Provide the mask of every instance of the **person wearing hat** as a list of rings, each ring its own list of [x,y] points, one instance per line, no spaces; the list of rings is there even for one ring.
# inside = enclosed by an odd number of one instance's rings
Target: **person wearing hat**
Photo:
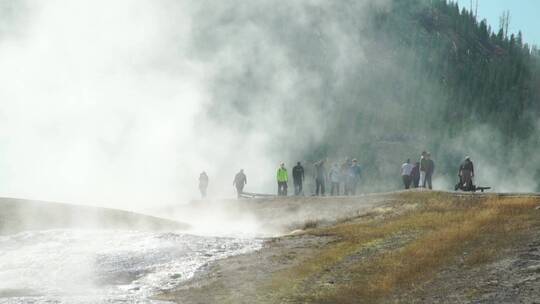
[[[466,156],[465,160],[464,161],[460,166],[459,172],[458,175],[460,179],[460,186],[464,189],[472,189],[473,184],[474,172],[474,166],[472,161],[471,161],[469,156]]]
[[[284,165],[283,161],[277,171],[278,194],[280,196],[287,196],[287,190],[288,184],[287,186],[288,180],[288,173],[285,167],[285,163]]]

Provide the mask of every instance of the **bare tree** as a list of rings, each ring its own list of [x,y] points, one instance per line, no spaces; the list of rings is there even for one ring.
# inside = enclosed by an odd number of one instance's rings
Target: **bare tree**
[[[508,32],[510,20],[510,12],[511,11],[507,10],[503,12],[499,19],[500,23],[500,28],[503,30],[504,38],[507,38],[508,36]]]

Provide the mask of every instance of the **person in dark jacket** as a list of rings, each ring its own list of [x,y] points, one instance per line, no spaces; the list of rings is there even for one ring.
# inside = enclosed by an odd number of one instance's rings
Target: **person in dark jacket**
[[[420,168],[420,163],[418,162],[416,162],[413,167],[410,175],[411,179],[412,185],[414,188],[418,188],[419,187],[420,175],[419,166]]]
[[[199,179],[199,188],[201,195],[201,197],[204,199],[206,197],[207,193],[207,188],[209,183],[209,179],[207,174],[204,171],[200,174]]]
[[[303,182],[305,177],[304,174],[304,169],[301,164],[301,162],[297,162],[297,165],[294,167],[292,172],[293,176],[293,180],[295,191],[295,195],[299,195],[303,194]]]
[[[473,184],[474,172],[474,166],[472,161],[471,161],[469,156],[467,156],[464,161],[460,166],[458,175],[460,179],[460,183],[463,188],[466,189],[472,189]]]
[[[315,194],[318,195],[324,196],[325,194],[325,184],[327,175],[326,170],[324,166],[324,160],[321,160],[315,164],[315,174],[316,190]]]
[[[434,162],[431,158],[431,155],[428,151],[426,154],[426,170],[424,184],[423,186],[425,189],[426,183],[428,187],[430,189],[432,189],[432,176],[434,172],[435,167]]]
[[[245,174],[243,169],[241,169],[235,176],[233,183],[234,184],[232,185],[236,187],[237,193],[238,198],[241,198],[241,194],[243,193],[243,189],[244,187],[247,183],[247,178]]]

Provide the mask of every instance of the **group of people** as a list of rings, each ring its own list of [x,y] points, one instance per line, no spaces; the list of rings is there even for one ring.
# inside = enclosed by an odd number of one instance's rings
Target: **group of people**
[[[325,195],[326,186],[329,182],[331,187],[330,195],[339,195],[342,193],[345,195],[355,195],[361,174],[361,170],[356,159],[348,159],[340,165],[335,162],[328,173],[325,166],[326,160],[317,161],[314,166],[315,195]],[[294,195],[304,195],[305,170],[300,161],[292,168],[292,176],[294,188]],[[288,192],[289,174],[283,161],[277,170],[276,177],[278,189],[278,196],[287,196]],[[235,176],[233,181],[233,185],[236,189],[238,198],[240,198],[244,192],[244,188],[247,183],[247,177],[242,168]],[[199,177],[199,188],[202,198],[206,198],[209,179],[206,172],[202,172]],[[343,192],[339,191],[343,188]]]
[[[326,160],[320,160],[314,164],[315,195],[325,195],[326,185],[330,183],[330,195],[355,195],[362,171],[356,159],[347,159],[342,164],[334,163],[328,172],[325,166]],[[435,169],[435,165],[429,152],[423,151],[420,156],[420,160],[413,163],[408,159],[401,165],[401,173],[403,184],[405,189],[416,188],[425,188],[432,189],[432,177]],[[459,173],[459,184],[466,188],[472,186],[472,179],[474,176],[474,166],[468,155],[465,160],[460,166]],[[305,171],[300,161],[292,168],[292,176],[294,187],[294,195],[303,195],[303,185],[305,181]],[[288,189],[289,175],[284,163],[282,162],[277,170],[276,176],[278,191],[278,196],[288,196]],[[242,168],[235,176],[232,184],[236,188],[239,199],[243,192],[244,187],[247,183],[247,177]],[[206,172],[202,172],[199,177],[199,187],[202,198],[206,197],[209,180],[208,176]]]
[[[352,160],[348,159],[340,165],[335,162],[328,173],[325,166],[326,160],[320,160],[314,164],[315,170],[314,178],[315,182],[315,195],[320,195],[324,196],[327,183],[329,182],[331,186],[331,195],[340,195],[340,185],[343,185],[343,195],[355,195],[357,186],[361,175],[361,170],[356,159]],[[294,188],[294,195],[303,195],[303,184],[305,180],[305,170],[299,161],[292,171]],[[287,196],[288,181],[289,181],[288,173],[284,163],[281,163],[277,171],[278,196]]]
[[[403,184],[405,189],[414,188],[425,188],[426,186],[430,189],[432,189],[432,177],[434,172],[435,166],[434,162],[431,158],[431,153],[423,151],[419,161],[412,164],[408,158],[401,166],[401,172]],[[457,185],[455,186],[455,190],[462,189],[460,190],[470,191],[474,190],[473,179],[475,175],[474,170],[474,165],[469,156],[466,156],[464,161],[459,165],[458,176],[459,180]]]
[[[405,189],[416,188],[425,188],[426,186],[430,189],[432,189],[432,177],[434,172],[435,166],[434,162],[431,158],[431,154],[429,152],[423,151],[420,156],[420,160],[412,164],[409,158],[402,164],[401,169],[401,174],[403,183]]]

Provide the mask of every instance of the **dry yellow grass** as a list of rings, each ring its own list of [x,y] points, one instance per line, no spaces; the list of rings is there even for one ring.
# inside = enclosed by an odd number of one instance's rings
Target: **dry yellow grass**
[[[472,267],[491,261],[498,251],[510,245],[517,234],[528,229],[533,225],[539,225],[540,219],[534,208],[540,204],[538,198],[504,198],[492,197],[476,199],[454,197],[439,193],[410,193],[402,196],[404,204],[413,203],[419,205],[414,209],[395,216],[389,216],[384,220],[373,220],[367,219],[343,223],[333,227],[314,229],[310,234],[335,237],[336,241],[330,245],[320,249],[314,257],[296,267],[277,273],[269,286],[276,297],[283,301],[290,300],[294,302],[317,303],[372,303],[383,299],[399,289],[413,289],[430,277],[443,267],[456,262],[456,257],[463,255],[464,251],[470,252],[464,260],[465,265]],[[343,263],[347,257],[357,254],[364,248],[376,248],[383,240],[402,235],[413,237],[396,248],[382,250],[374,256],[365,259],[348,261],[346,267],[350,273],[348,282],[338,282],[330,288],[318,288],[316,278]]]

